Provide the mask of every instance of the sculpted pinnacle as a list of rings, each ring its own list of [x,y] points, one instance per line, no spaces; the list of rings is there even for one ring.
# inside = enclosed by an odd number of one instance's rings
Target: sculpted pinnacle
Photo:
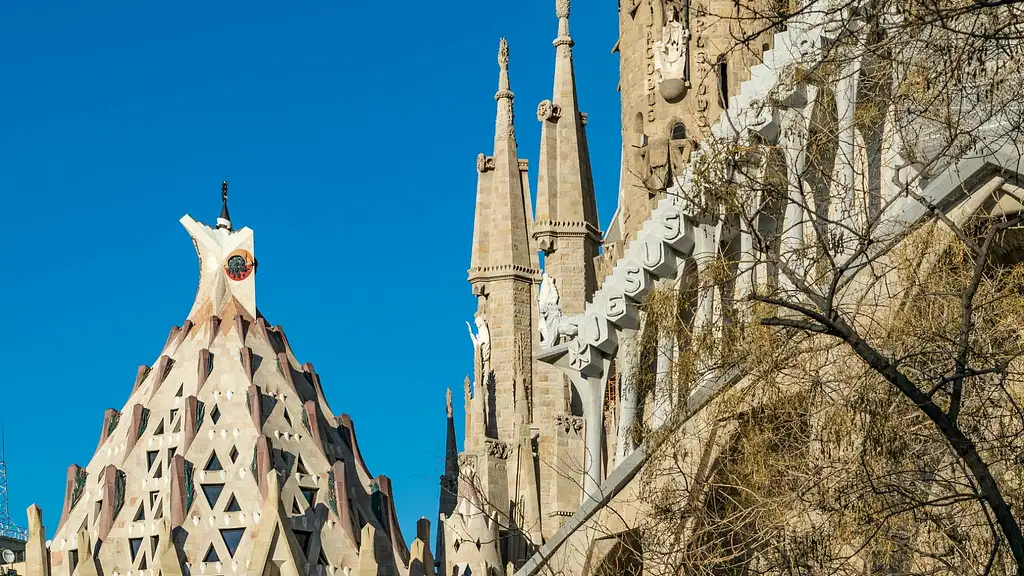
[[[556,14],[559,19],[568,19],[570,12],[570,0],[556,0]]]
[[[448,387],[446,393],[446,398],[447,418],[453,418],[452,392],[450,387]]]
[[[506,38],[502,37],[500,41],[498,56],[498,64],[502,70],[507,70],[509,59],[509,50],[508,43]]]

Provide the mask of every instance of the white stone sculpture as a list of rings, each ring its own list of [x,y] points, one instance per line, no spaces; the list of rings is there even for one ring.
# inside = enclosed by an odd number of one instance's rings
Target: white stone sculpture
[[[539,292],[538,299],[540,319],[541,347],[548,348],[557,345],[561,336],[574,337],[579,331],[575,320],[564,315],[558,306],[559,297],[554,278],[543,272],[541,286]]]
[[[481,315],[475,318],[474,323],[477,329],[475,334],[472,325],[467,321],[467,325],[474,348],[479,351],[481,362],[486,363],[489,361],[490,357],[489,331],[484,317]]]
[[[669,5],[666,9],[666,22],[662,29],[662,38],[655,42],[654,58],[656,70],[660,73],[659,88],[664,99],[669,102],[675,102],[682,98],[686,90],[685,81],[688,56],[688,47],[689,31],[685,23],[681,22],[680,14],[675,6]]]

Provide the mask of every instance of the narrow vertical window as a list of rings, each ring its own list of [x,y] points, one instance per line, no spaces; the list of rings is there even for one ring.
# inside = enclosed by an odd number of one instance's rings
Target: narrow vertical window
[[[720,101],[720,105],[723,110],[728,109],[729,95],[728,72],[727,62],[723,56],[719,61],[718,66]]]

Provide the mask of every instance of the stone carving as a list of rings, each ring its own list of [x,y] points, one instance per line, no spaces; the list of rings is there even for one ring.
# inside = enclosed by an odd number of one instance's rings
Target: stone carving
[[[482,153],[479,153],[477,159],[477,168],[478,172],[483,172],[495,169],[495,160],[493,156],[486,156]]]
[[[562,336],[571,337],[578,335],[578,328],[575,319],[565,316],[558,306],[559,297],[554,278],[543,272],[538,299],[540,319],[541,347],[548,348],[556,346]]]
[[[453,418],[453,413],[452,392],[449,386],[446,391],[446,409],[448,418]]]
[[[577,318],[578,334],[568,342],[568,356],[570,367],[588,377],[598,377],[603,373],[602,360],[605,356],[613,356],[618,347],[618,331],[622,329],[635,329],[638,324],[637,306],[652,288],[657,279],[674,277],[680,260],[691,254],[694,246],[695,233],[693,224],[671,197],[660,202],[635,239],[629,244],[622,259],[618,262],[600,290],[595,293],[584,314]]]
[[[661,95],[667,102],[678,102],[686,93],[686,69],[688,57],[688,43],[690,32],[685,23],[681,21],[681,17],[677,8],[673,5],[667,5],[666,10],[666,22],[662,29],[662,38],[655,42],[654,58],[656,70],[660,73],[659,88]]]
[[[538,104],[537,115],[539,121],[557,121],[560,117],[561,110],[559,105],[553,103],[549,100],[545,99]]]
[[[510,443],[498,440],[488,439],[486,442],[488,453],[491,456],[504,460],[509,458],[512,453],[512,446]]]
[[[556,0],[556,16],[560,19],[565,19],[569,17],[570,13],[570,0]]]
[[[475,334],[471,324],[467,322],[467,326],[474,348],[479,351],[481,362],[485,363],[489,361],[490,357],[489,331],[485,320],[482,315],[475,318],[474,323],[477,329]]]
[[[577,434],[581,433],[584,427],[584,420],[582,417],[578,417],[562,413],[564,414],[557,414],[555,418],[556,422],[556,428],[566,433],[572,432]]]

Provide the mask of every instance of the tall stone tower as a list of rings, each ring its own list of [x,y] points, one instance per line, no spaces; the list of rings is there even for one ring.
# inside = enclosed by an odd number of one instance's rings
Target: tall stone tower
[[[580,313],[597,286],[594,264],[601,241],[585,130],[586,118],[577,103],[567,0],[556,0],[558,34],[554,42],[556,62],[553,96],[538,105],[537,115],[542,127],[536,220],[533,216],[527,161],[518,158],[513,121],[513,96],[509,81],[508,44],[502,39],[498,54],[499,80],[493,156],[479,155],[474,236],[469,281],[479,304],[472,335],[475,347],[475,375],[466,385],[466,442],[459,460],[460,497],[454,515],[441,514],[446,526],[455,521],[460,530],[483,523],[464,520],[485,509],[494,521],[501,560],[517,567],[560,527],[581,503],[584,462],[581,407],[574,399],[570,383],[554,369],[534,360],[542,345],[541,326],[565,314]],[[453,570],[452,556],[470,563],[465,550],[457,551],[446,541],[444,570]],[[538,300],[542,277],[538,253],[545,253],[546,298],[543,311]],[[452,488],[442,488],[442,510],[451,493]]]
[[[227,208],[227,187],[224,183],[222,214],[213,228],[185,216],[180,220],[195,246],[201,267],[196,300],[183,325],[172,329],[155,364],[140,367],[127,403],[120,409],[107,409],[97,450],[86,467],[69,467],[63,512],[46,559],[38,510],[30,511],[29,576],[170,575],[193,574],[328,575],[354,572],[360,576],[408,574],[413,563],[399,528],[388,477],[372,476],[361,456],[352,421],[347,415],[333,416],[314,366],[300,363],[281,327],[271,327],[256,306],[257,262],[252,229],[234,229]],[[423,541],[413,547],[422,552]]]

